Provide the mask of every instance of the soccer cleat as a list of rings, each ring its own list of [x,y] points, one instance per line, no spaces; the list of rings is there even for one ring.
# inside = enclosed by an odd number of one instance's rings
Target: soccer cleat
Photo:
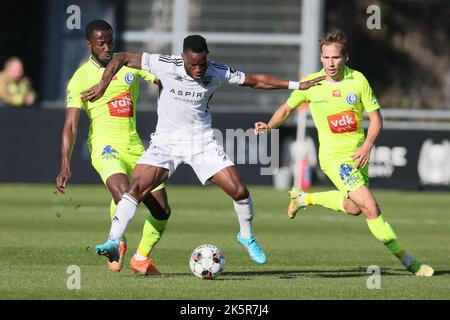
[[[145,276],[152,275],[159,275],[161,274],[157,268],[155,266],[150,256],[145,260],[140,261],[135,259],[135,256],[133,256],[130,261],[130,266],[135,272],[136,273],[144,274]]]
[[[417,276],[424,277],[430,277],[433,275],[434,271],[430,266],[423,264],[419,261],[413,258],[408,264],[407,269],[410,272]]]
[[[109,261],[119,261],[120,256],[119,253],[119,246],[115,241],[109,240],[108,241],[101,245],[97,245],[95,248],[97,254],[106,256]]]
[[[247,239],[242,238],[238,232],[237,237],[237,239],[238,243],[245,247],[247,249],[250,256],[253,260],[254,261],[259,264],[264,264],[266,261],[266,256],[265,254],[257,242],[255,237],[253,236]]]
[[[308,206],[307,205],[305,199],[305,193],[299,188],[294,186],[289,192],[290,196],[290,203],[287,210],[287,213],[290,219],[294,219],[296,215],[299,210],[304,209]]]
[[[414,273],[416,276],[423,277],[430,277],[434,274],[434,270],[430,266],[423,264],[422,263],[418,270]]]
[[[125,239],[122,239],[119,244],[119,249],[118,247],[119,255],[119,260],[117,261],[113,261],[107,260],[107,266],[110,270],[120,272],[122,269],[123,265],[123,261],[125,254],[127,250],[127,243]]]

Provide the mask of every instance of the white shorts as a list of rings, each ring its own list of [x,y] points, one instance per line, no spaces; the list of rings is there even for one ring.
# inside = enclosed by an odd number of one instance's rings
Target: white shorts
[[[218,144],[214,137],[209,137],[198,140],[186,140],[186,138],[177,140],[162,134],[152,133],[149,146],[145,152],[136,163],[139,164],[145,164],[154,166],[164,168],[169,170],[169,177],[174,173],[179,164],[184,163],[190,165],[193,169],[201,183],[205,185],[211,177],[224,168],[234,165],[225,152],[222,146]]]

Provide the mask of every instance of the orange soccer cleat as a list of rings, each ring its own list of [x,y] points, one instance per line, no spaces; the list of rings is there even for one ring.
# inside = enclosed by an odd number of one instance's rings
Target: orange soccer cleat
[[[147,259],[140,261],[135,259],[135,256],[133,256],[130,261],[130,266],[135,272],[136,273],[144,274],[145,276],[152,275],[159,275],[161,274],[157,268],[155,266],[150,256],[147,257]]]
[[[119,260],[117,261],[111,261],[107,260],[107,267],[111,270],[119,272],[122,270],[124,257],[127,250],[127,243],[125,239],[122,239],[119,244]]]

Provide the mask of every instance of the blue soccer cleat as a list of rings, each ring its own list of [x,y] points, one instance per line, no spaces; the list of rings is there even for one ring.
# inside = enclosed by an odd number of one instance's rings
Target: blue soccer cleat
[[[109,261],[119,261],[120,256],[119,251],[119,246],[115,241],[109,240],[108,241],[101,245],[97,245],[95,248],[97,254],[106,256]]]
[[[247,239],[242,238],[238,232],[237,237],[237,239],[238,243],[239,243],[247,249],[250,256],[256,263],[260,264],[264,264],[266,261],[266,256],[265,254],[257,242],[255,237],[253,236]]]

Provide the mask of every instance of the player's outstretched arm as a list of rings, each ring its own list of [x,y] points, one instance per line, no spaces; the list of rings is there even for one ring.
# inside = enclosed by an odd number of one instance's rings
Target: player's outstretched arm
[[[263,122],[257,122],[253,125],[255,125],[254,131],[255,135],[257,135],[266,132],[270,132],[271,130],[279,127],[287,120],[294,110],[286,103],[282,105],[275,111],[270,120],[267,124]]]
[[[65,188],[67,185],[68,181],[71,176],[70,163],[74,144],[76,139],[80,110],[79,108],[66,108],[66,117],[64,127],[62,132],[61,141],[61,167],[60,172],[56,179],[56,187],[59,192],[63,194],[65,193]]]
[[[367,136],[364,143],[352,156],[353,160],[357,160],[355,166],[363,168],[369,163],[371,150],[382,128],[383,122],[382,116],[380,110],[375,110],[368,113],[370,122],[369,127],[367,132]]]
[[[118,54],[114,56],[108,64],[103,74],[102,78],[98,84],[83,92],[82,93],[82,101],[95,101],[102,97],[113,77],[120,69],[124,66],[137,69],[142,69],[141,63],[142,57],[142,52],[138,52],[134,53],[130,52],[124,52]]]
[[[280,79],[276,77],[270,75],[264,74],[246,74],[244,83],[241,85],[251,87],[254,89],[263,89],[267,90],[276,89],[293,89],[306,90],[315,85],[320,85],[319,82],[325,80],[326,76],[317,77],[317,78],[302,82],[297,82]]]

